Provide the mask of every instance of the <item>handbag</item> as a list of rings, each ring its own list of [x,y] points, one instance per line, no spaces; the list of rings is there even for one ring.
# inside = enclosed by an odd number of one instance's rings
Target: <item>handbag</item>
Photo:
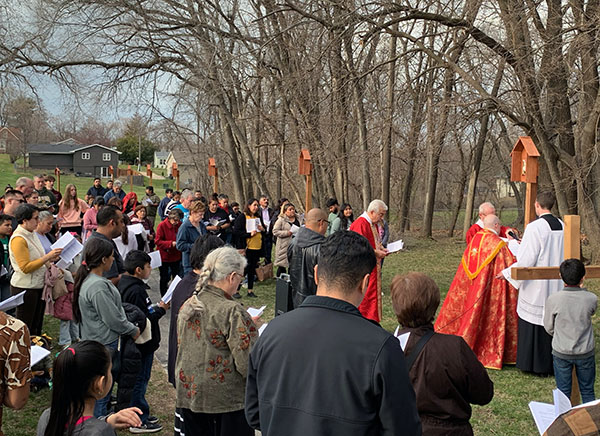
[[[260,265],[255,269],[258,280],[258,281],[262,281],[261,282],[274,277],[273,270],[273,265],[274,264],[271,263],[260,266]]]

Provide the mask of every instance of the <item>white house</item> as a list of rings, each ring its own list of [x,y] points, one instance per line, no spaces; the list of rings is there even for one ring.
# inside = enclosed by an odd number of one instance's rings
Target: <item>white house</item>
[[[166,168],[167,166],[167,160],[171,152],[167,151],[158,151],[154,152],[154,160],[153,167],[156,168]]]

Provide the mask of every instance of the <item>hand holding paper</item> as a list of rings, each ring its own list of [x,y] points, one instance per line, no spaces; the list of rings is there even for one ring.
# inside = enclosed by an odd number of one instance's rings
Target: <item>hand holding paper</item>
[[[167,291],[163,297],[161,299],[165,304],[169,304],[172,298],[173,294],[174,291],[181,279],[179,276],[175,276],[175,277],[172,281]]]
[[[404,249],[402,248],[404,247],[403,240],[397,240],[397,241],[390,243],[387,245],[388,254],[391,253]]]

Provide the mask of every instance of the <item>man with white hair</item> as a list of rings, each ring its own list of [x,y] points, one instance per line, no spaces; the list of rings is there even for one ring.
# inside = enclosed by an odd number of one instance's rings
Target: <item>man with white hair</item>
[[[32,193],[34,189],[34,183],[32,179],[27,177],[21,177],[16,181],[15,185],[15,189],[21,192],[22,192],[23,196],[25,197]]]
[[[488,202],[483,202],[479,207],[479,220],[470,227],[465,236],[466,241],[467,245],[468,245],[473,237],[480,231],[485,227],[483,222],[486,216],[491,215],[496,215],[495,207],[492,203]],[[501,226],[500,229],[499,236],[502,238],[510,238],[507,232],[513,230],[506,226]]]
[[[489,214],[483,220],[484,228],[475,235],[467,246],[435,323],[435,329],[439,333],[461,336],[474,352],[479,360],[485,367],[500,370],[504,364],[512,364],[516,363],[518,322],[517,313],[517,290],[505,280],[495,277],[504,269],[513,264],[516,260],[505,242],[498,236],[501,226],[497,216]]]
[[[122,189],[122,183],[121,181],[117,179],[118,180],[114,180],[112,190],[109,191],[104,194],[104,198],[105,202],[106,203],[108,204],[108,202],[111,198],[116,197],[120,200],[122,201],[125,196],[125,192]]]
[[[182,211],[184,215],[182,222],[186,221],[189,218],[190,212],[189,208],[191,203],[195,198],[194,192],[189,189],[184,189],[180,197],[180,202],[182,202],[171,209],[178,209]],[[170,211],[169,207],[166,208]]]
[[[368,288],[364,297],[359,307],[361,314],[366,318],[379,322],[382,314],[382,299],[381,290],[382,278],[381,274],[382,260],[389,251],[382,246],[382,221],[388,208],[382,200],[377,199],[370,202],[366,212],[365,212],[351,224],[350,230],[365,236],[374,250],[377,260],[376,264],[371,273],[369,279]]]

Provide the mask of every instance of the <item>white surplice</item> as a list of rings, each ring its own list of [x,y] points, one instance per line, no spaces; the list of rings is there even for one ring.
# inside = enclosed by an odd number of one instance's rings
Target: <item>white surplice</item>
[[[512,267],[540,267],[559,266],[564,259],[564,230],[552,231],[546,219],[539,218],[527,225],[518,251],[517,262],[509,267],[509,271]],[[548,296],[563,289],[562,280],[558,280],[535,280],[515,281],[519,286],[517,313],[520,318],[532,324],[542,326],[545,302]],[[559,220],[564,229],[564,223]]]

